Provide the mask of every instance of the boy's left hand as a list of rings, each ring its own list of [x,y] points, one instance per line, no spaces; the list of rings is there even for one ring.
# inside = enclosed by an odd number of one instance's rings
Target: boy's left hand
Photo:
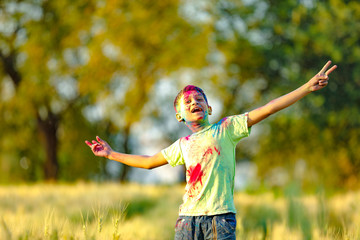
[[[337,68],[337,65],[332,66],[329,70],[328,68],[331,64],[331,61],[328,61],[324,66],[319,73],[309,80],[308,84],[308,88],[311,92],[319,90],[327,86],[329,78],[328,76],[331,72]]]

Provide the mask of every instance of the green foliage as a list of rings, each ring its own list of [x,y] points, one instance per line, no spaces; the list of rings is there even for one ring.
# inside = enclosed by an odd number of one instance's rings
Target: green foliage
[[[159,79],[173,71],[186,66],[198,67],[203,65],[207,51],[206,41],[208,34],[207,28],[197,24],[191,24],[178,14],[179,1],[175,0],[162,1],[159,5],[149,1],[36,1],[7,1],[2,2],[1,23],[9,27],[0,29],[0,82],[4,87],[4,97],[0,98],[1,124],[6,127],[0,130],[1,135],[7,137],[1,139],[0,163],[1,181],[34,181],[46,178],[70,180],[89,178],[99,172],[99,165],[84,144],[84,139],[90,139],[97,135],[118,134],[125,137],[123,149],[127,152],[132,152],[131,148],[127,146],[131,125],[137,122],[146,114],[152,116],[151,112],[144,111],[154,84]],[[95,115],[101,106],[102,116]],[[197,61],[188,61],[189,55]],[[34,11],[24,11],[25,7]]]
[[[152,198],[141,198],[137,199],[134,199],[134,201],[128,203],[127,206],[125,213],[126,219],[132,218],[134,216],[141,214],[143,214],[155,207],[156,203],[157,205],[157,200]]]
[[[268,236],[268,231],[272,229],[274,224],[277,223],[281,222],[281,216],[279,212],[277,210],[270,206],[264,205],[260,205],[262,206],[250,206],[245,209],[243,213],[244,217],[242,221],[242,225],[244,230],[244,235],[246,236],[249,232],[253,231],[257,231],[262,232],[262,239],[266,239]]]
[[[168,0],[159,2],[147,1],[44,1],[32,0],[22,1],[4,0],[0,12],[0,82],[1,86],[0,109],[0,149],[0,182],[33,181],[49,178],[49,164],[56,168],[51,176],[61,180],[89,179],[101,175],[100,179],[106,178],[105,161],[95,159],[83,141],[97,135],[103,136],[123,152],[135,152],[133,125],[145,121],[162,126],[167,125],[169,111],[162,115],[165,98],[171,106],[172,97],[160,98],[156,90],[160,82],[170,82],[171,86],[182,87],[189,72],[194,83],[203,84],[221,105],[221,116],[242,113],[294,89],[316,74],[327,60],[331,59],[339,67],[331,74],[329,86],[320,92],[311,94],[292,107],[261,123],[263,132],[247,143],[240,144],[236,158],[247,158],[257,162],[259,176],[267,186],[269,173],[274,169],[283,169],[289,177],[303,183],[302,187],[314,188],[318,185],[336,188],[355,188],[359,186],[360,124],[359,92],[360,86],[360,46],[359,41],[360,5],[359,1],[300,1],[290,0],[278,2],[267,0],[244,1],[230,0],[208,2],[198,5],[189,1]],[[178,136],[179,130],[169,127],[163,127],[163,141],[170,143]],[[299,163],[305,166],[302,174],[298,174]]]
[[[288,200],[288,209],[287,214],[288,212],[287,221],[290,229],[301,229],[302,235],[303,235],[303,239],[312,239],[312,227],[310,221],[310,219],[308,215],[305,207],[299,201],[292,197],[291,196]]]
[[[243,6],[231,8],[233,17],[240,16],[246,23],[247,29],[243,34],[256,49],[266,66],[259,68],[259,76],[264,79],[266,83],[264,88],[258,90],[262,99],[268,100],[294,89],[316,74],[324,63],[329,59],[339,66],[337,70],[331,74],[329,86],[322,91],[308,96],[293,107],[267,120],[270,126],[268,134],[261,135],[259,142],[260,146],[257,153],[252,156],[259,167],[260,175],[266,182],[266,175],[272,168],[281,167],[287,171],[291,179],[295,178],[296,165],[297,161],[305,161],[307,173],[299,180],[304,182],[304,187],[314,187],[314,182],[322,184],[327,187],[354,188],[359,185],[359,148],[353,144],[360,141],[359,123],[359,97],[357,93],[360,88],[358,73],[360,59],[358,45],[359,33],[353,30],[358,28],[360,16],[360,4],[355,1],[344,2],[337,0],[331,1],[317,1],[300,3],[296,1],[284,1],[275,4],[271,1],[254,1],[248,6],[249,12],[242,11]],[[261,33],[261,44],[257,45],[251,39],[251,32],[256,30]],[[243,43],[238,40],[239,46]],[[239,84],[244,81],[239,79]]]

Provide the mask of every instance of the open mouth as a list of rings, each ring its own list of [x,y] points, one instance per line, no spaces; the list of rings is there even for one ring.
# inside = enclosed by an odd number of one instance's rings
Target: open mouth
[[[202,112],[202,109],[198,107],[196,107],[192,109],[191,112],[192,113],[198,112]]]

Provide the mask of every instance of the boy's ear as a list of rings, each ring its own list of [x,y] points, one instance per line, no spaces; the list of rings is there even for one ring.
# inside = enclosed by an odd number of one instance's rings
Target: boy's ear
[[[212,107],[210,106],[208,106],[208,114],[211,115],[212,113]]]
[[[184,120],[180,113],[176,113],[176,119],[180,122],[184,121]]]

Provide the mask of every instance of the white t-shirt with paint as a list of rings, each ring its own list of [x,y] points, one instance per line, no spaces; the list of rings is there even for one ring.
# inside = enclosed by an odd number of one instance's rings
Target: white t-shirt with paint
[[[224,118],[216,124],[212,124],[206,128],[189,136],[180,138],[169,147],[160,151],[171,166],[175,166],[185,164],[186,168],[186,181],[187,183],[183,199],[183,203],[180,207],[179,212],[180,216],[216,215],[231,212],[236,213],[233,199],[235,170],[235,148],[240,139],[249,136],[250,130],[247,125],[247,113],[241,115],[231,116]]]

